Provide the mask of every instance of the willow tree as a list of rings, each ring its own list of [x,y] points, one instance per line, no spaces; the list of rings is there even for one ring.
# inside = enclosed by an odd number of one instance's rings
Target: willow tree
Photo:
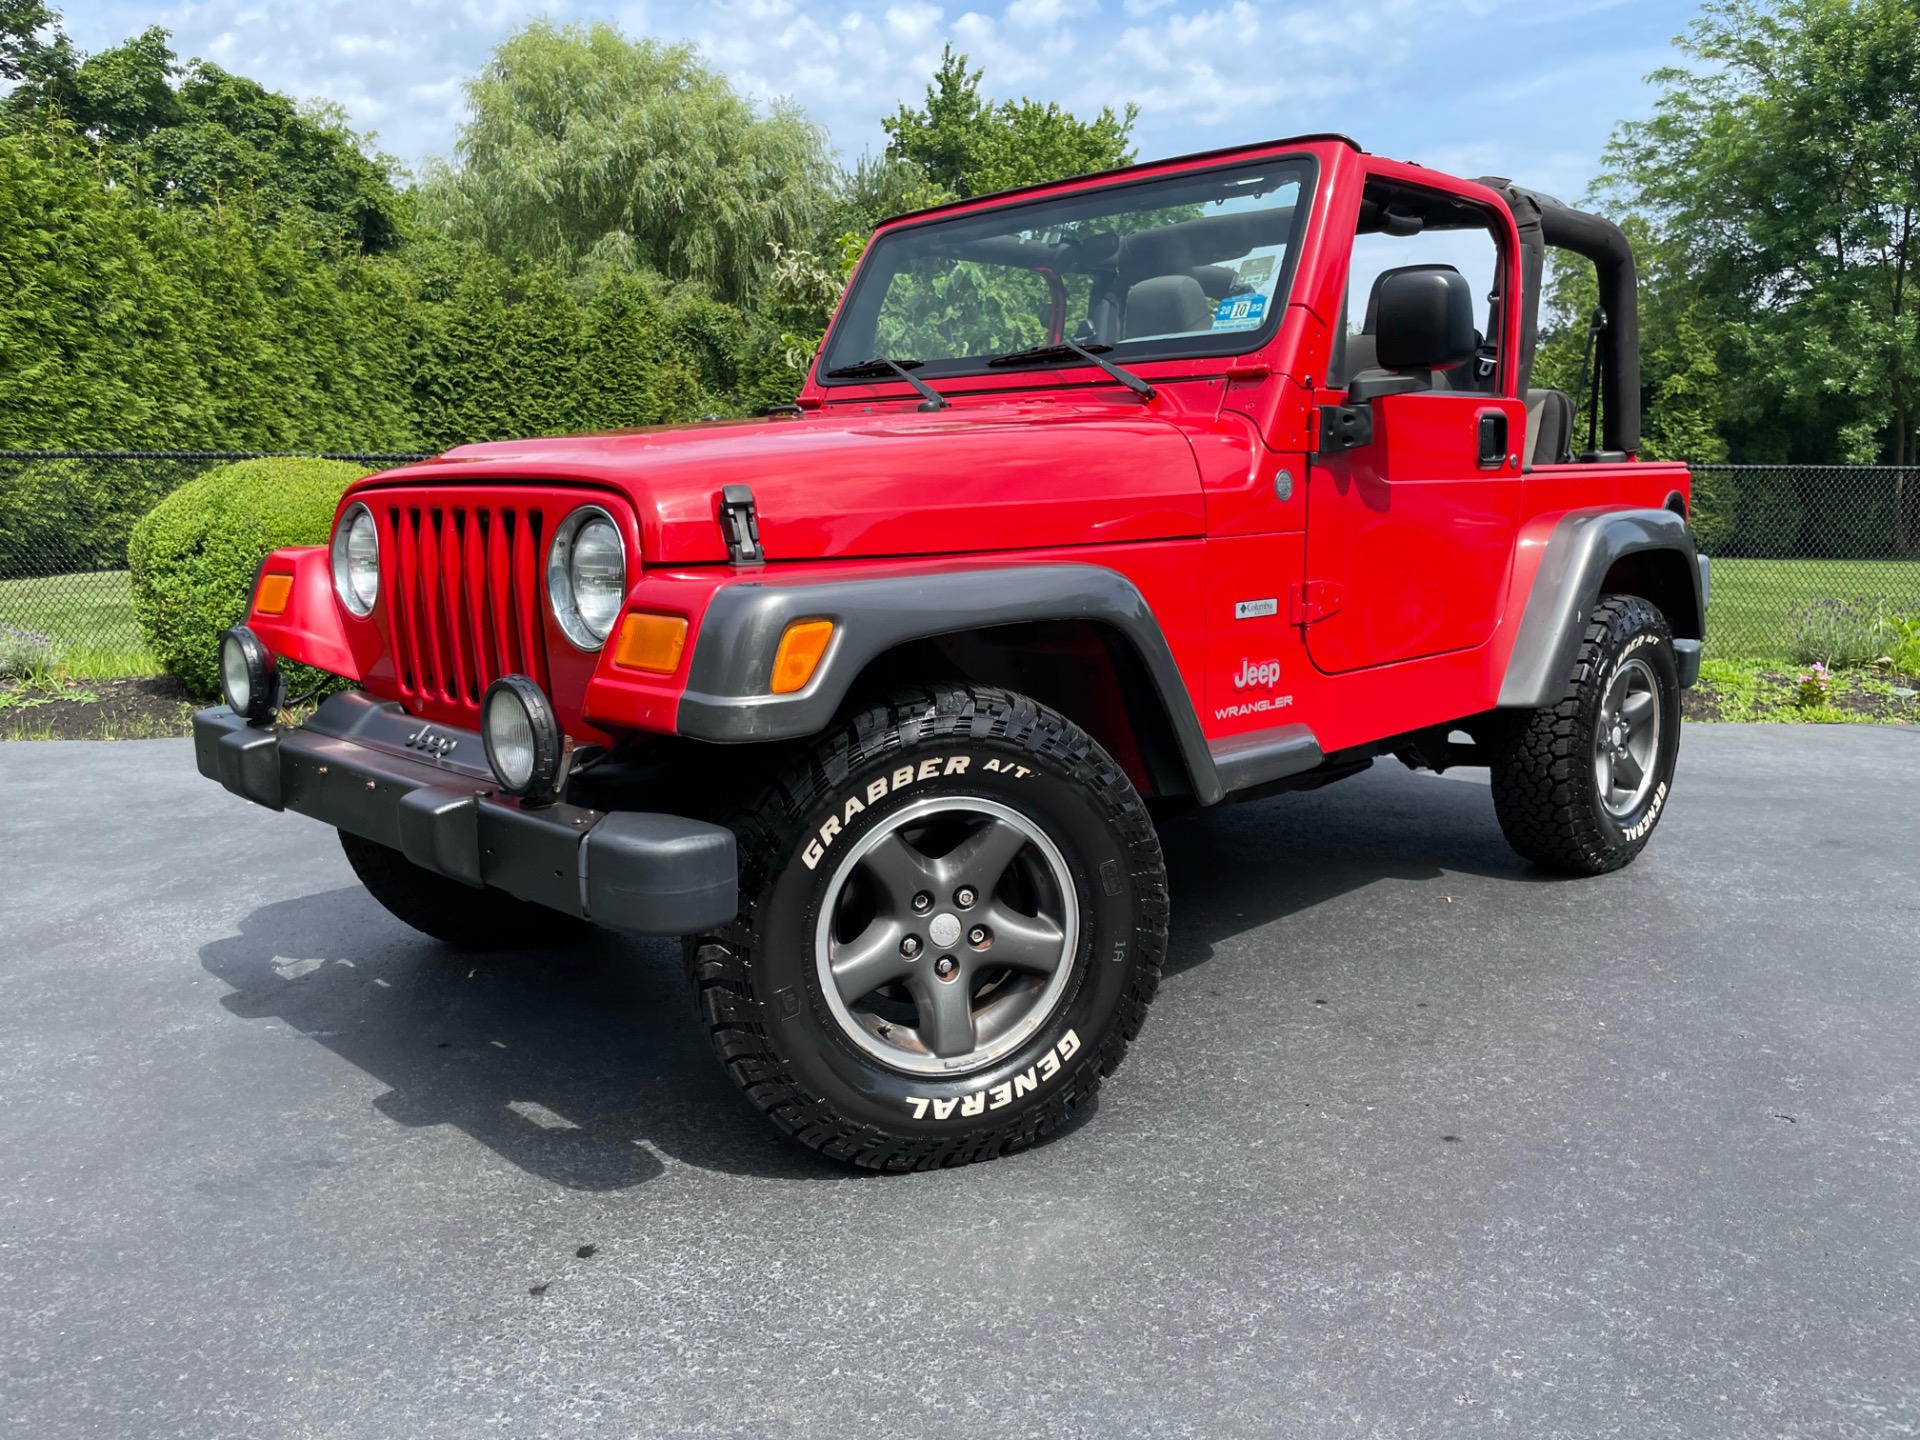
[[[697,280],[728,301],[748,300],[781,248],[812,240],[821,221],[831,172],[823,133],[786,101],[761,110],[702,62],[693,46],[629,39],[611,24],[557,26],[541,19],[507,37],[465,89],[470,115],[459,132],[453,164],[433,166],[422,195],[422,219],[456,237],[473,239],[507,259],[546,262],[576,272],[590,261],[632,264],[674,280]]]

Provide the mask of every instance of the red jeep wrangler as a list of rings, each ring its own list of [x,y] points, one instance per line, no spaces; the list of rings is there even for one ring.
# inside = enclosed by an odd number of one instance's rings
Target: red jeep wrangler
[[[222,635],[226,700],[194,721],[199,769],[245,798],[332,824],[370,892],[405,923],[456,946],[551,944],[592,926],[683,937],[700,1014],[734,1081],[782,1130],[835,1158],[891,1171],[967,1162],[1021,1147],[1058,1126],[1118,1064],[1157,989],[1170,912],[1155,814],[1328,784],[1390,754],[1413,766],[1489,765],[1498,821],[1519,853],[1550,869],[1591,875],[1627,864],[1648,841],[1673,783],[1682,690],[1698,670],[1708,572],[1690,542],[1686,469],[1640,461],[1635,268],[1618,228],[1500,179],[1456,180],[1316,135],[1200,155],[940,207],[886,223],[868,247],[797,403],[767,420],[475,446],[357,482],[342,501],[331,546],[279,551],[262,564],[246,623]],[[1600,288],[1584,449],[1570,397],[1529,386],[1547,246],[1591,259]],[[357,680],[300,726],[282,724],[278,656]]]

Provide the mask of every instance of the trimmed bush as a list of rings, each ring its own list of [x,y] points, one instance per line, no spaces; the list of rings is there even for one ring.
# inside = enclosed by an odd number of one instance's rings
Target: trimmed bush
[[[253,578],[264,556],[283,546],[325,544],[338,501],[349,483],[368,471],[350,463],[307,459],[257,459],[220,467],[172,493],[134,527],[128,553],[135,611],[157,661],[196,695],[218,694],[218,633],[243,619]]]

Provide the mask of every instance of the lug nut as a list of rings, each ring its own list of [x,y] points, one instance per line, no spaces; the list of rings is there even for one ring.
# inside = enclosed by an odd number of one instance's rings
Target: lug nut
[[[900,942],[900,952],[906,959],[913,959],[920,953],[922,946],[920,938],[914,935],[908,935]]]
[[[969,886],[962,886],[955,893],[955,903],[962,908],[971,907],[975,902],[977,897],[974,889]]]
[[[922,891],[913,896],[912,905],[916,913],[924,913],[931,909],[933,902],[933,897],[927,892]]]
[[[952,980],[959,968],[956,960],[951,956],[942,956],[935,963],[935,973],[941,980]]]
[[[976,947],[982,947],[986,945],[990,937],[986,928],[982,926],[975,926],[968,932],[969,943]]]

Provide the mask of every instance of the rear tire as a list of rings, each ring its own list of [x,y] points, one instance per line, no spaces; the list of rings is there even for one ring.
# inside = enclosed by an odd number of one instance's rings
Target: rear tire
[[[1060,1127],[1120,1062],[1156,991],[1166,950],[1168,902],[1161,848],[1143,802],[1117,764],[1071,721],[1025,697],[979,686],[943,684],[897,695],[858,712],[809,747],[733,820],[739,843],[741,913],[731,925],[687,942],[699,1013],[731,1078],[782,1131],[829,1156],[869,1170],[906,1171],[964,1164],[1021,1149]]]
[[[459,950],[480,951],[545,948],[577,942],[591,934],[594,927],[588,922],[492,889],[475,889],[418,866],[397,851],[341,829],[339,835],[343,849],[358,878],[377,901],[403,923]]]
[[[1532,712],[1497,754],[1491,767],[1492,791],[1500,826],[1515,851],[1544,868],[1575,875],[1598,875],[1624,867],[1645,847],[1669,797],[1678,752],[1681,694],[1671,632],[1661,612],[1641,596],[1603,596],[1586,628],[1565,699]]]

